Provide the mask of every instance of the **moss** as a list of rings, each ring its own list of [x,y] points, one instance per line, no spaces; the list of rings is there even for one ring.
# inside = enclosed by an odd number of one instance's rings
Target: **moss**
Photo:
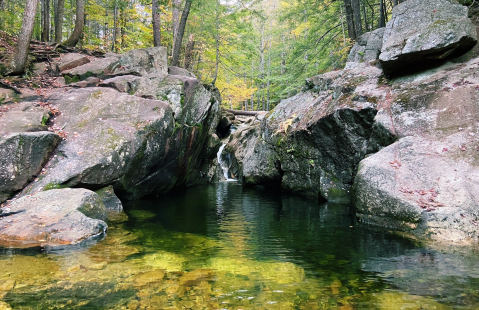
[[[378,85],[391,85],[392,82],[391,81],[387,79],[385,75],[381,75],[380,77],[379,75],[378,81]]]
[[[83,128],[90,122],[87,120],[83,120],[79,123],[78,123],[77,127],[79,128]]]
[[[68,188],[68,186],[67,185],[52,183],[48,183],[44,188],[43,190],[46,191],[54,189],[59,189]]]
[[[175,127],[172,133],[172,136],[179,130],[183,127],[180,123],[176,122],[175,123]]]
[[[65,82],[67,84],[75,83],[79,81],[80,81],[80,77],[77,75],[73,76],[67,75],[64,76]]]
[[[43,116],[41,123],[42,126],[46,126],[49,120],[49,117],[45,116]]]
[[[25,139],[23,135],[20,135],[19,138],[19,147],[23,146],[25,143]]]
[[[100,99],[103,93],[102,91],[96,91],[92,93],[91,97],[95,99]]]
[[[183,108],[185,104],[185,95],[183,94],[181,94],[181,98],[180,103]]]

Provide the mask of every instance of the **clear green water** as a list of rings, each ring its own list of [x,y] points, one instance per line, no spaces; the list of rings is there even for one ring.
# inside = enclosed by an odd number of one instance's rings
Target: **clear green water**
[[[0,309],[270,309],[479,309],[479,257],[473,254],[463,255],[426,248],[383,231],[376,231],[357,226],[347,205],[320,205],[294,197],[244,188],[234,183],[221,183],[215,186],[191,189],[184,193],[148,201],[138,201],[125,206],[128,217],[124,216],[111,223],[106,239],[72,248],[18,250],[4,249],[0,251]]]

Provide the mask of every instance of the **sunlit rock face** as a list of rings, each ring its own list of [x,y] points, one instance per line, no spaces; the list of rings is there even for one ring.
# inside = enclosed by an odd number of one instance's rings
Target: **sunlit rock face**
[[[397,74],[406,69],[411,69],[414,65],[416,70],[418,66],[425,65],[457,56],[470,50],[477,42],[476,28],[468,18],[467,7],[450,0],[409,0],[395,7],[391,19],[386,25],[381,52],[379,59],[386,74]]]
[[[86,189],[55,189],[20,198],[9,204],[7,212],[2,212],[0,219],[0,245],[17,247],[48,246],[75,244],[95,236],[99,236],[105,232],[107,227],[106,223],[107,217],[106,209],[98,195]]]
[[[479,103],[478,90],[479,80],[476,76],[479,59],[474,59],[468,62],[459,64],[447,64],[443,67],[402,78],[395,81],[391,90],[391,99],[388,109],[380,110],[378,117],[385,125],[389,124],[399,138],[398,142],[365,159],[360,163],[355,183],[355,201],[359,218],[371,224],[399,229],[417,236],[430,238],[438,240],[465,243],[475,243],[479,236],[479,229],[477,224],[479,220]]]

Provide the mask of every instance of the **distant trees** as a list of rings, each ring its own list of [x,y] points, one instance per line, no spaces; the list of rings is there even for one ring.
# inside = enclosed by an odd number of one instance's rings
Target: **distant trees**
[[[43,10],[38,10],[32,21],[33,37],[38,40],[54,40],[59,44],[66,38],[65,45],[107,51],[123,52],[135,48],[140,48],[163,45],[167,48],[170,64],[184,67],[191,71],[204,83],[214,83],[220,90],[227,106],[231,108],[256,109],[271,109],[283,98],[291,96],[301,89],[304,79],[330,70],[342,68],[354,41],[364,33],[385,25],[390,18],[393,7],[404,1],[397,0],[257,0],[226,1],[220,0],[68,0],[35,0],[42,3]],[[26,0],[0,0],[0,29],[25,38],[20,27]]]
[[[369,0],[343,0],[345,16],[348,32],[348,36],[351,40],[355,40],[364,33],[364,29],[368,30],[375,28],[385,27],[388,20],[388,17],[393,7],[405,1],[406,0],[375,0],[377,1]]]

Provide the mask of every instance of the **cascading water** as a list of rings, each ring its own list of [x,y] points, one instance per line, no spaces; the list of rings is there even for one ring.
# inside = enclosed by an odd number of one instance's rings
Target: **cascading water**
[[[226,146],[225,142],[220,148],[217,154],[217,156],[218,162],[223,171],[224,179],[225,177],[226,181],[238,181],[229,177],[229,170],[226,162],[222,160],[221,156],[223,151]]]

